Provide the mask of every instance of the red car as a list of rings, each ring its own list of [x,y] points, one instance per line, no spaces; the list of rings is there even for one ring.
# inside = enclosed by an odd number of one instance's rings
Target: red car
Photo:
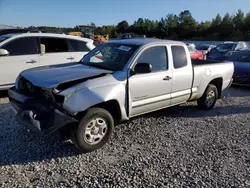
[[[192,59],[199,59],[203,60],[204,58],[204,54],[201,52],[197,50],[193,47],[189,45],[187,46],[190,53],[191,60]]]

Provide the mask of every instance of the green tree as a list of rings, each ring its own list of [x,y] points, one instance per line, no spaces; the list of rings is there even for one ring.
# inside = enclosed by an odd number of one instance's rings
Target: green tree
[[[217,14],[215,19],[212,20],[212,26],[217,27],[219,27],[221,25],[222,19],[220,15],[221,14]]]
[[[231,15],[228,13],[226,13],[223,18],[220,26],[220,38],[226,40],[230,39],[229,40],[231,39],[229,38],[233,35],[232,34],[234,31],[233,16],[229,16]]]
[[[189,10],[185,10],[179,14],[179,19],[178,34],[181,39],[191,38],[195,36],[196,35],[196,31],[197,23],[193,17],[192,16],[191,12]]]
[[[237,29],[241,30],[244,28],[242,28],[244,24],[244,20],[245,18],[244,13],[240,8],[234,17],[233,20],[233,22],[234,24]]]
[[[247,13],[245,17],[243,26],[244,32],[244,36],[245,40],[250,40],[250,12],[248,13]]]
[[[168,37],[166,38],[175,38],[177,34],[176,33],[178,26],[179,23],[178,16],[177,16],[173,14],[168,14],[165,18],[161,18],[160,22],[159,23],[159,28],[161,32],[162,30],[161,34],[165,37],[162,38]]]
[[[233,33],[232,31],[232,36],[230,37],[234,40],[240,40],[244,39],[244,21],[245,17],[244,12],[240,9],[239,9],[235,16],[233,18],[233,25],[235,29]]]
[[[124,20],[125,21],[121,21],[120,24],[119,22],[116,28],[118,33],[126,33],[129,27],[129,26],[128,22]]]
[[[129,26],[128,22],[124,20],[120,22],[116,25],[104,25],[100,27],[96,27],[95,34],[99,34],[101,35],[108,34],[112,37],[117,37],[120,33],[131,32],[137,34],[144,34],[148,37],[167,38],[177,40],[189,39],[200,40],[250,40],[250,12],[245,15],[240,8],[235,15],[231,15],[228,13],[225,14],[223,18],[218,13],[212,21],[203,21],[199,23],[193,18],[191,12],[187,10],[182,11],[178,16],[174,14],[168,14],[164,17],[159,20],[152,20],[144,18],[138,18],[133,24]],[[78,27],[71,28],[63,27],[34,26],[30,26],[29,29],[38,30],[45,32],[62,32],[67,33],[71,31],[79,31]],[[92,21],[89,25],[96,26]]]

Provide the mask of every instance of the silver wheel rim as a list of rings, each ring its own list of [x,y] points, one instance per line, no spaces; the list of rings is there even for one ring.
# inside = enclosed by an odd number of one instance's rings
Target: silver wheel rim
[[[106,135],[107,131],[107,123],[103,118],[97,117],[99,118],[92,119],[87,125],[83,134],[84,139],[88,144],[93,145],[98,144],[103,138]]]
[[[215,93],[212,89],[208,94],[206,98],[206,99],[207,106],[210,106],[214,103],[215,99]]]

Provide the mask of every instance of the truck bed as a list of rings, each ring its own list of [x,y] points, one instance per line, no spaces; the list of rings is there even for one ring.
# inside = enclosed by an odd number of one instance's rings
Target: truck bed
[[[193,79],[193,84],[192,88],[193,90],[192,99],[199,99],[203,94],[207,86],[210,82],[212,80],[217,79],[220,84],[222,84],[222,90],[223,90],[230,84],[234,69],[233,63],[228,61],[217,61],[197,60],[190,60],[192,61],[194,78]]]
[[[191,59],[192,63],[193,66],[204,65],[216,64],[225,62],[226,64],[226,61],[216,60],[212,61],[206,60],[193,59],[192,61]]]

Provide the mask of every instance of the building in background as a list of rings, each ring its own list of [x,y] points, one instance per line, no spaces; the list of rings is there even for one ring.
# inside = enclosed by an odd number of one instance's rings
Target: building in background
[[[0,25],[0,29],[17,29],[17,27],[10,26],[6,25]]]

